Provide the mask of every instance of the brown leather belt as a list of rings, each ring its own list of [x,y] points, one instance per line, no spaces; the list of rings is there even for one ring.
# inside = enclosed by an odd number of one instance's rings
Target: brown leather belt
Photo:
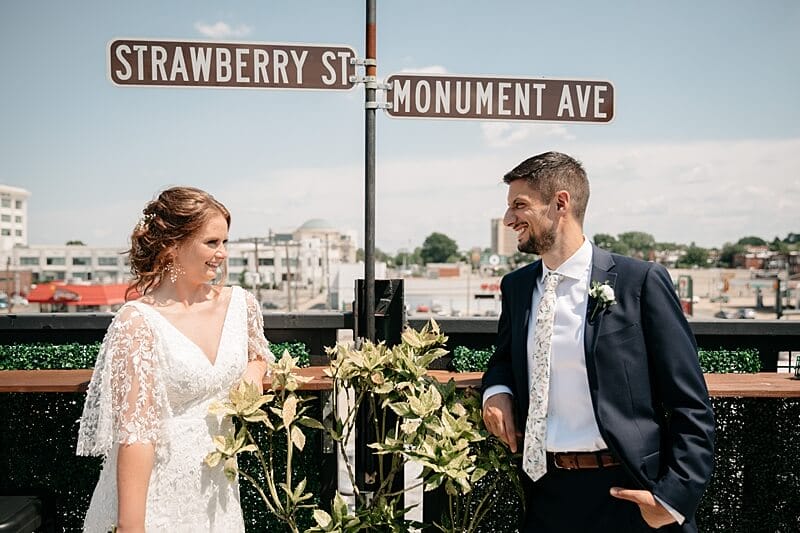
[[[560,469],[572,470],[579,469],[593,469],[617,466],[621,464],[607,449],[594,452],[547,452],[547,458],[549,463]]]

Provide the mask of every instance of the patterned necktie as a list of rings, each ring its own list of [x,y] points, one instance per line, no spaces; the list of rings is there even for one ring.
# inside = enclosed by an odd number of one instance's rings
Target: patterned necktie
[[[524,438],[523,469],[534,482],[546,473],[546,420],[548,405],[551,345],[556,299],[555,289],[564,275],[549,271],[544,280],[544,291],[537,310],[534,335],[533,360],[529,405]]]

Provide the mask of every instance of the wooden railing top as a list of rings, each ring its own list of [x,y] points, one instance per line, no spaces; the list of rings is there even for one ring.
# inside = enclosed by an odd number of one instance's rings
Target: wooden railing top
[[[796,398],[800,398],[800,381],[787,373],[758,373],[754,374],[704,374],[710,395],[716,397]],[[0,392],[84,392],[91,378],[92,370],[15,370],[11,371],[0,371]],[[431,371],[430,374],[440,381],[446,382],[453,378],[459,387],[480,387],[482,372],[458,373],[443,371]],[[301,389],[312,391],[331,390],[333,382],[323,374],[324,367],[310,367],[297,371],[301,375],[312,378],[310,382],[303,385]],[[268,378],[265,383],[268,387],[270,383]]]

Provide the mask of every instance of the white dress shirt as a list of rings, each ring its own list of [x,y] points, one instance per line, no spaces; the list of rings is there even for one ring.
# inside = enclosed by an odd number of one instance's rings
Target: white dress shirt
[[[589,240],[584,240],[583,244],[574,254],[554,271],[564,276],[556,289],[556,302],[550,358],[550,379],[547,421],[546,450],[551,452],[574,451],[594,451],[608,448],[596,424],[589,388],[584,346],[584,325],[587,309],[589,284],[592,260],[592,248]],[[532,366],[536,315],[543,292],[544,277],[551,271],[543,262],[542,273],[533,292],[528,323],[527,356],[529,370]],[[529,372],[529,391],[531,385]]]
[[[548,402],[546,448],[547,452],[572,451],[594,451],[607,448],[596,423],[591,400],[585,362],[584,339],[584,322],[587,310],[589,284],[592,260],[592,246],[585,238],[583,244],[574,254],[555,270],[564,276],[556,289],[556,304],[551,344],[549,397]],[[530,391],[530,369],[532,365],[536,315],[543,291],[544,278],[551,270],[542,262],[543,268],[532,295],[530,311],[527,316],[527,338],[528,386]],[[483,399],[502,392],[511,393],[510,389],[502,384],[487,388]]]

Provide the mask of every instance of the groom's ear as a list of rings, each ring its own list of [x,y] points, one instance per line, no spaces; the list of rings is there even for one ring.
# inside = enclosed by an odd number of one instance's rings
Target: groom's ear
[[[570,197],[569,192],[565,190],[561,190],[555,194],[556,206],[557,211],[566,211],[569,207]]]

